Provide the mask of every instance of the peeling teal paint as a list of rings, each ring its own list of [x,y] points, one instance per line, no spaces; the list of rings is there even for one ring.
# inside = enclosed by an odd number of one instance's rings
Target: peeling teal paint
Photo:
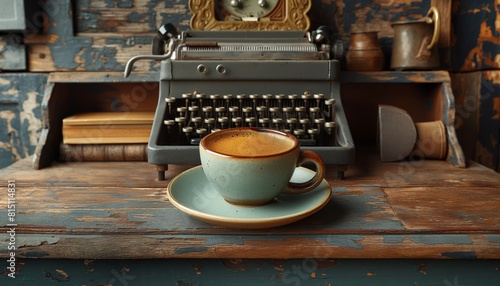
[[[34,152],[37,142],[41,132],[42,125],[41,121],[42,119],[41,104],[43,97],[44,89],[48,75],[36,73],[0,73],[0,169],[30,155]]]
[[[452,47],[451,57],[452,70],[457,70],[470,71],[471,69],[479,71],[481,70],[498,69],[498,58],[500,55],[500,46],[498,42],[500,32],[498,28],[499,12],[498,1],[486,0],[477,0],[473,1],[457,1],[454,7],[452,26],[454,33],[454,40],[456,41]]]
[[[459,234],[455,235],[451,234],[443,234],[433,235],[387,235],[383,236],[384,243],[401,243],[404,239],[408,239],[415,243],[422,244],[434,245],[445,244],[472,245],[472,241],[468,235],[463,235]]]
[[[71,9],[69,1],[61,1],[53,4],[59,13],[47,13],[49,23],[48,27],[47,34],[52,35],[57,35],[57,40],[48,44],[56,68],[62,70],[80,70],[91,71],[114,70],[118,70],[122,71],[124,68],[124,64],[119,63],[116,58],[117,49],[114,47],[107,47],[97,48],[93,47],[93,42],[92,38],[86,37],[75,37],[73,33],[73,19],[70,13],[67,14],[63,11],[71,11]],[[98,18],[98,15],[85,14],[83,16],[88,18],[81,24],[85,27],[92,26],[96,26],[94,19]]]
[[[331,245],[335,246],[352,248],[354,249],[361,250],[364,248],[357,242],[363,240],[363,236],[359,235],[330,235],[323,238],[326,240],[324,241]]]
[[[156,16],[155,18],[156,13],[154,11],[150,11],[146,13],[140,13],[134,12],[130,13],[130,14],[127,20],[129,22],[139,22],[139,21],[148,23],[149,27],[149,32],[153,32],[157,31],[157,29],[155,21]]]
[[[186,30],[190,29],[189,21],[190,21],[192,14],[189,12],[183,15],[167,13],[160,12],[159,14],[161,18],[161,23],[165,24],[168,23],[172,23],[177,26],[178,30]]]
[[[99,28],[98,23],[99,19],[101,16],[101,14],[96,12],[85,12],[81,11],[78,15],[77,28],[80,31],[94,31],[94,32]]]
[[[500,245],[500,235],[488,235],[487,238],[488,236],[488,241],[495,243],[499,245]]]
[[[211,246],[221,244],[227,244],[244,245],[245,241],[246,240],[251,239],[247,236],[248,237],[240,236],[237,237],[233,236],[207,236],[204,245]],[[269,237],[266,239],[277,240],[277,238],[273,238]],[[251,238],[255,239],[259,239],[260,238],[254,237]],[[279,238],[280,241],[282,239],[280,238]]]
[[[105,0],[106,6],[106,7],[111,8],[115,7],[124,8],[129,8],[133,7],[133,1],[131,0]]]
[[[473,251],[468,251],[462,252],[456,251],[458,252],[443,252],[442,255],[449,258],[460,259],[476,259],[476,253]]]
[[[196,246],[192,246],[194,247],[190,247],[180,248],[176,249],[175,252],[177,254],[184,254],[188,253],[203,252],[208,250],[208,248],[206,247]]]
[[[346,190],[341,188],[339,192],[334,188],[331,201],[324,209],[320,211],[324,218],[324,223],[332,226],[337,229],[350,229],[354,228],[363,229],[399,229],[403,231],[404,227],[394,215],[394,220],[382,220],[370,219],[372,213],[383,212],[391,212],[391,209],[384,197],[383,192],[377,187],[366,187],[362,196],[355,191],[348,189]],[[335,195],[340,192],[341,195]],[[328,215],[324,214],[328,211]]]
[[[26,258],[41,258],[45,257],[49,255],[47,252],[38,251],[34,251],[32,252],[24,252],[23,255]]]
[[[110,37],[106,38],[105,43],[107,45],[119,45],[123,47],[131,47],[137,45],[150,45],[152,42],[152,36],[136,36],[132,37]]]
[[[132,260],[99,260],[23,259],[23,265],[15,280],[0,274],[0,284],[16,286],[33,285],[37,283],[41,285],[65,284],[78,285],[142,285],[155,286],[166,285],[189,286],[201,285],[206,286],[239,285],[243,286],[250,285],[379,285],[390,286],[413,285],[434,285],[453,286],[464,285],[498,286],[500,261],[484,260],[422,260],[404,259],[392,260],[336,259],[333,264],[325,265],[318,260],[304,259],[278,260],[274,259],[152,259]],[[418,269],[421,264],[425,265],[425,274]]]

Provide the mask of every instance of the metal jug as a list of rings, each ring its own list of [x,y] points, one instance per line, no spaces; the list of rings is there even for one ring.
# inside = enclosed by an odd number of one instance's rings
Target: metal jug
[[[439,13],[437,7],[431,7],[426,16],[416,21],[397,22],[392,24],[394,30],[393,49],[391,59],[391,69],[400,70],[426,70],[437,69],[440,65],[437,43],[439,39],[440,23]]]

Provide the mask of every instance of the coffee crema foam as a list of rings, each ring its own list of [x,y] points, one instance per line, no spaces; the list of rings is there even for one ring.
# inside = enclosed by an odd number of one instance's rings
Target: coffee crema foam
[[[257,156],[267,156],[284,152],[294,147],[294,141],[287,137],[282,135],[270,132],[248,131],[236,131],[234,132],[230,132],[216,136],[210,140],[205,142],[206,147],[210,150],[227,155],[244,156],[252,157]]]

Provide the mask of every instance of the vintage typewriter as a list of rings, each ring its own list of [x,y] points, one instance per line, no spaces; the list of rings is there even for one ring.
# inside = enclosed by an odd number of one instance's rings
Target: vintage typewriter
[[[354,145],[341,102],[339,82],[340,61],[331,58],[329,45],[323,41],[325,36],[319,31],[307,32],[295,31],[186,31],[178,34],[173,27],[164,39],[166,48],[164,53],[162,43],[153,48],[153,52],[160,55],[136,56],[128,61],[124,76],[129,74],[135,61],[145,59],[161,60],[159,99],[148,146],[148,162],[156,164],[159,180],[164,179],[168,164],[199,164],[198,144],[203,136],[220,129],[247,126],[278,129],[294,134],[300,140],[301,148],[316,151],[326,163],[336,166],[337,176],[343,178],[346,167],[354,161]]]

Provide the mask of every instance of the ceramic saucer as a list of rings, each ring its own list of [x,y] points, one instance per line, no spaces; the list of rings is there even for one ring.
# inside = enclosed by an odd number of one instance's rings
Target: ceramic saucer
[[[189,215],[204,222],[221,226],[236,228],[269,228],[288,224],[304,218],[318,211],[328,203],[332,193],[329,184],[324,180],[316,189],[304,194],[282,194],[270,203],[262,206],[252,207],[239,206],[228,203],[212,188],[205,175],[201,166],[197,166],[182,173],[171,180],[168,186],[167,192],[171,203],[180,210]],[[291,181],[298,182],[303,182],[313,177],[314,172],[306,168],[298,167],[294,173]]]

